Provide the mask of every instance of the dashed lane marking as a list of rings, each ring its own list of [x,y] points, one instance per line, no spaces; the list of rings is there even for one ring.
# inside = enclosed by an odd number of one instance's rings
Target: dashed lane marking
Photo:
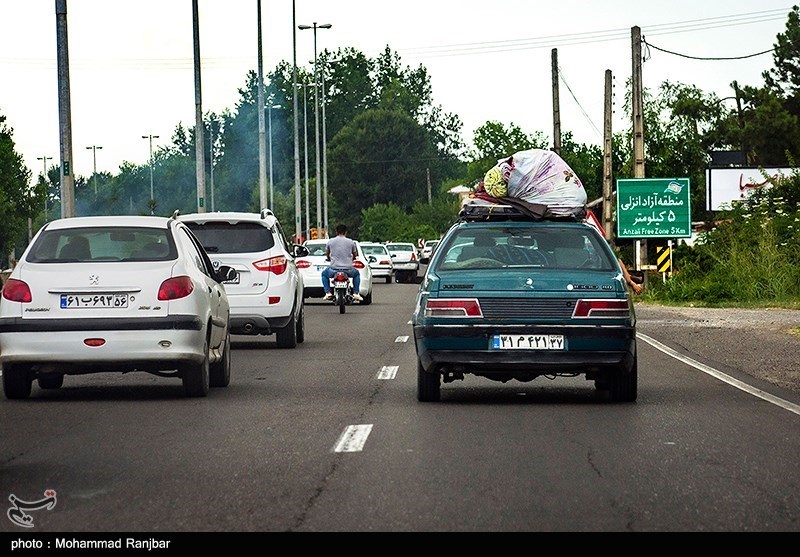
[[[332,451],[339,453],[344,452],[358,452],[362,451],[364,446],[373,426],[372,424],[363,424],[361,425],[351,425],[346,428],[339,438]]]

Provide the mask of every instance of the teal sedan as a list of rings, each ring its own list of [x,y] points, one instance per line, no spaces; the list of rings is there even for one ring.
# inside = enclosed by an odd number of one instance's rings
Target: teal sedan
[[[464,379],[468,373],[495,381],[530,381],[540,376],[583,376],[599,390],[609,391],[612,402],[634,402],[637,396],[636,316],[617,257],[596,228],[579,219],[535,220],[506,216],[461,220],[450,228],[435,251],[418,292],[412,323],[418,363],[418,401],[440,401],[442,384]]]

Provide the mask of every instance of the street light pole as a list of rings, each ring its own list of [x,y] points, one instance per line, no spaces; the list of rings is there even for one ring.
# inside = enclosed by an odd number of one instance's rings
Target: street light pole
[[[331,23],[319,25],[314,21],[312,26],[304,25],[298,25],[299,30],[313,29],[314,45],[314,95],[315,117],[315,138],[317,203],[316,226],[318,230],[322,227],[322,221],[321,184],[320,151],[319,122],[319,102],[318,85],[319,81],[318,77],[317,58],[317,29],[328,29],[332,27]]]
[[[86,149],[91,149],[93,152],[93,173],[94,189],[95,197],[97,194],[97,180],[96,157],[96,149],[101,149],[104,147],[100,146],[93,145],[91,146],[87,146]]]
[[[274,211],[273,184],[273,169],[272,146],[272,134],[271,113],[272,109],[279,109],[283,107],[280,105],[272,105],[268,107],[268,123],[269,145],[269,191],[270,209]]]
[[[37,157],[37,160],[43,160],[43,166],[44,192],[44,222],[47,222],[47,183],[48,179],[47,174],[47,160],[53,160],[53,157],[42,156],[44,157]]]
[[[325,237],[329,237],[328,208],[328,195],[327,172],[326,128],[326,117],[325,80],[326,59],[323,58],[321,77],[321,91],[322,113],[322,154],[323,176],[324,223]]]
[[[306,217],[305,222],[306,238],[310,238],[310,210],[308,164],[307,125],[307,83],[303,83],[304,97],[303,105],[304,115],[303,119],[304,137],[304,154],[305,176],[305,207]]]
[[[148,135],[143,135],[142,138],[147,140],[149,137],[150,155],[149,163],[150,169],[150,203],[151,215],[155,214],[154,213],[154,189],[153,166],[153,139],[157,139],[160,137],[157,135],[150,134]]]

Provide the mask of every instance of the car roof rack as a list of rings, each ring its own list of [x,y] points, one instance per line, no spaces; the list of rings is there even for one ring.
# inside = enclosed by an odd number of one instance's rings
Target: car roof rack
[[[567,216],[559,216],[551,214],[546,206],[522,202],[508,203],[494,203],[481,199],[476,200],[469,200],[463,204],[457,219],[462,222],[489,221],[506,221],[510,220],[527,221],[540,221],[545,220],[550,221],[575,222],[583,220],[583,215]]]

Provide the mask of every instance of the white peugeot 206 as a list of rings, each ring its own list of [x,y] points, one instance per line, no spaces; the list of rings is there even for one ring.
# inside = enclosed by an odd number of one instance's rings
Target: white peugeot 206
[[[230,380],[229,301],[222,281],[235,279],[236,271],[226,265],[215,270],[204,248],[187,226],[173,218],[146,216],[98,216],[60,219],[45,224],[32,240],[5,283],[0,304],[0,360],[4,393],[10,400],[30,397],[33,379],[41,389],[60,389],[65,375],[141,371],[160,376],[181,378],[186,396],[206,396],[210,387],[226,387]]]

